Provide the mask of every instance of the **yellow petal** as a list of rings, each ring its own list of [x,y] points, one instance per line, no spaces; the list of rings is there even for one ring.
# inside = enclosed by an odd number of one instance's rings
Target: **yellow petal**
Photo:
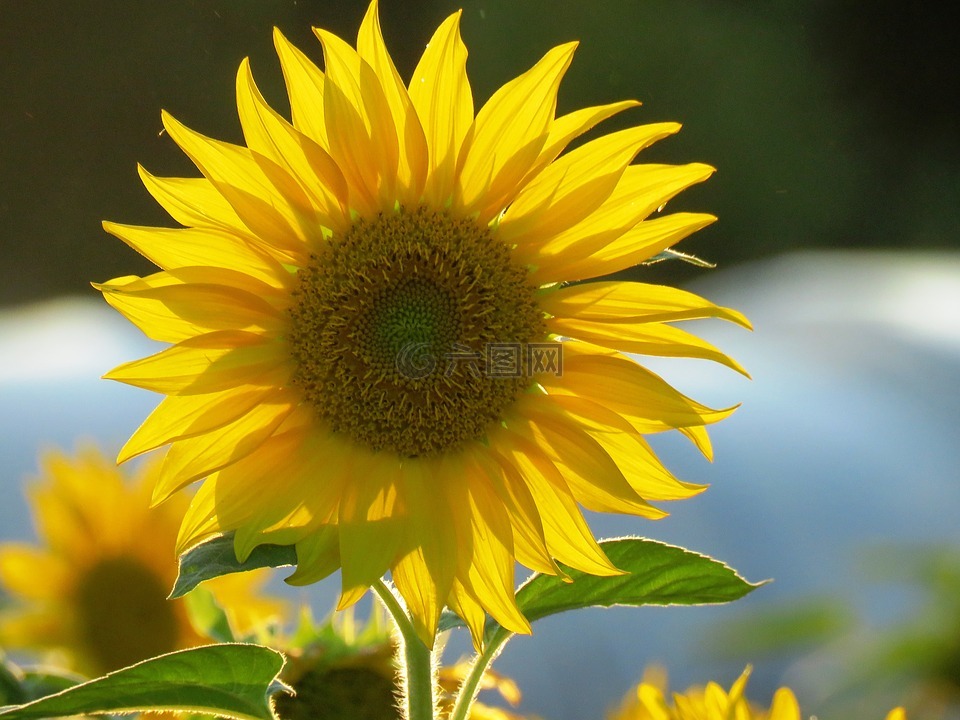
[[[423,197],[427,205],[441,208],[446,206],[453,193],[457,162],[464,140],[473,121],[473,100],[466,69],[467,50],[460,37],[459,22],[462,11],[458,11],[449,17],[440,25],[427,46],[413,74],[409,88],[410,99],[416,110],[423,128],[428,149],[429,171]]]
[[[706,164],[693,163],[681,166],[649,164],[632,165],[626,168],[613,191],[596,210],[580,221],[562,228],[557,232],[529,236],[521,247],[517,248],[517,260],[536,266],[538,256],[552,257],[572,246],[604,247],[634,227],[684,189],[709,178],[715,170]]]
[[[554,575],[562,574],[546,546],[543,526],[535,500],[523,479],[504,457],[497,447],[497,432],[489,436],[490,449],[479,445],[472,449],[477,471],[485,474],[490,480],[508,514],[513,532],[513,538],[517,560],[534,571]]]
[[[250,68],[249,60],[245,58],[240,67],[237,78],[237,95],[239,115],[248,147],[254,152],[254,160],[261,156],[273,162],[298,183],[299,192],[305,193],[314,207],[320,212],[320,222],[338,232],[344,231],[349,224],[346,210],[348,193],[346,181],[339,168],[327,152],[314,141],[291,126],[266,103],[255,83]],[[268,165],[260,163],[261,169],[268,173]]]
[[[308,246],[322,241],[321,228],[315,220],[288,202],[265,175],[248,148],[234,145],[206,137],[189,129],[164,111],[162,118],[165,130],[230,204],[247,227],[266,243],[284,253],[301,265],[306,258]]]
[[[720,318],[736,323],[749,329],[751,325],[744,315],[733,309],[718,306],[695,294],[674,287],[633,282],[595,282],[565,287],[543,293],[538,299],[539,306],[547,313],[556,317],[617,323],[622,322],[668,322],[691,319]]]
[[[311,584],[325,578],[337,570],[340,566],[338,532],[337,525],[325,525],[296,544],[297,562],[297,570],[284,580],[288,583],[295,586]]]
[[[651,519],[659,519],[667,514],[643,500],[629,484],[618,466],[598,442],[584,432],[576,423],[559,417],[548,411],[549,405],[530,402],[521,410],[528,421],[528,427],[522,430],[549,454],[555,465],[566,470],[564,474],[571,491],[578,502],[588,509],[601,512],[627,513]]]
[[[501,501],[484,476],[479,474],[467,474],[459,489],[458,502],[451,503],[457,527],[467,529],[471,534],[472,553],[468,557],[468,566],[465,574],[461,571],[458,575],[465,587],[501,625],[514,632],[527,634],[531,632],[529,623],[517,607],[514,592],[514,558],[513,535],[508,515]]]
[[[393,569],[393,579],[410,609],[414,626],[419,636],[428,647],[432,647],[440,614],[449,595],[457,569],[459,551],[456,532],[452,519],[452,512],[442,483],[458,480],[462,475],[449,475],[443,471],[451,469],[449,458],[418,459],[414,458],[404,461],[400,477],[401,495],[409,512],[410,552],[401,557]]]
[[[175,220],[185,226],[203,228],[214,228],[234,233],[253,242],[259,242],[253,232],[245,225],[231,205],[207,178],[162,178],[154,176],[138,164],[138,170],[141,180],[148,191],[171,216]]]
[[[715,216],[701,213],[674,213],[666,216],[642,221],[630,230],[611,241],[604,239],[599,241],[587,240],[572,245],[554,256],[538,255],[536,266],[531,269],[531,280],[539,284],[597,277],[633,267],[681,241],[692,233],[717,221]]]
[[[71,567],[62,556],[29,545],[17,543],[3,543],[0,547],[0,587],[11,596],[30,601],[43,601],[60,598],[71,590],[70,583],[76,572],[76,568]]]
[[[707,486],[683,482],[679,480],[664,467],[649,445],[627,420],[605,406],[577,397],[552,395],[541,398],[545,407],[553,406],[579,424],[613,459],[631,486],[639,495],[648,500],[672,500],[689,498],[705,490]]]
[[[749,378],[749,374],[740,364],[706,341],[681,329],[660,323],[622,321],[613,323],[601,322],[576,318],[563,318],[555,317],[547,320],[547,327],[551,333],[581,340],[600,346],[643,355],[707,359],[724,365]]]
[[[548,392],[580,396],[611,409],[628,419],[638,431],[646,433],[710,424],[729,416],[736,408],[717,410],[707,407],[683,395],[658,376],[635,362],[612,352],[592,352],[576,349],[573,343],[564,343],[564,367],[562,376],[544,375],[539,380]]]
[[[405,517],[406,511],[401,505],[397,485],[400,468],[399,458],[388,452],[372,453],[361,449],[361,457],[355,457],[351,481],[345,484],[339,508],[340,555],[343,561],[342,584],[344,599],[353,601],[356,590],[364,590],[383,575],[402,551],[410,551],[403,547],[405,524],[410,520]]]
[[[768,718],[768,720],[801,720],[800,709],[795,696],[789,688],[779,688],[774,695]],[[898,716],[892,712],[887,716],[886,720],[905,720],[905,716]]]
[[[239,387],[216,393],[200,395],[170,396],[163,399],[125,444],[119,453],[117,462],[122,463],[135,456],[177,440],[202,434],[219,428],[240,418],[255,406],[275,393],[275,388],[249,387]]]
[[[563,156],[545,169],[519,193],[516,199],[505,212],[498,226],[499,235],[507,244],[521,247],[532,238],[550,237],[578,223],[602,205],[616,188],[626,168],[640,150],[658,140],[678,131],[680,126],[675,123],[661,123],[632,128],[607,135],[587,143]]]
[[[286,39],[278,29],[274,28],[273,38],[276,50],[281,63],[291,109],[291,114],[294,127],[318,144],[322,149],[329,150],[323,111],[324,105],[323,98],[324,76],[316,65]]]
[[[218,331],[185,340],[174,346],[148,357],[123,364],[103,376],[107,378],[164,394],[201,394],[222,391],[244,385],[281,387],[288,381],[292,370],[284,347],[275,340],[249,333],[234,331]]]
[[[369,6],[359,30],[357,42],[358,55],[372,68],[382,88],[399,140],[399,157],[397,199],[402,204],[416,204],[420,200],[428,170],[428,150],[423,128],[415,108],[387,50],[382,35],[378,14],[378,1],[374,0]]]
[[[135,278],[93,285],[102,292],[108,303],[126,317],[152,339],[164,342],[178,342],[206,332],[218,330],[235,330],[261,334],[279,334],[288,322],[285,316],[259,296],[234,287],[209,283],[179,283],[171,273],[164,271],[154,278]]]
[[[235,421],[201,435],[175,441],[165,455],[154,491],[152,504],[156,505],[184,486],[231,464],[257,450],[273,433],[293,410],[299,394],[288,391],[275,393],[267,402],[261,402]]]
[[[367,215],[376,210],[392,210],[396,197],[396,183],[399,164],[399,138],[383,88],[373,69],[348,45],[334,34],[315,27],[315,32],[323,45],[326,71],[324,87],[324,114],[331,155],[343,171],[351,190],[351,206],[357,208],[361,215]]]
[[[555,119],[552,123],[546,140],[535,165],[532,167],[524,184],[555,160],[571,141],[589,130],[599,123],[626,109],[639,106],[640,102],[633,100],[628,100],[601,106],[595,106],[580,109]]]
[[[465,215],[476,214],[481,223],[487,222],[499,213],[513,198],[520,184],[534,165],[546,141],[554,115],[559,84],[572,59],[577,43],[569,43],[550,50],[533,68],[496,91],[479,112],[461,150],[460,173],[454,199],[454,208]]]
[[[527,485],[536,502],[542,521],[547,546],[552,556],[570,567],[595,575],[608,576],[623,574],[612,565],[597,543],[574,500],[568,485],[556,466],[534,442],[515,432],[503,429],[499,432],[497,444],[503,449],[505,459],[502,466],[516,468]]]
[[[470,632],[474,647],[481,648],[483,644],[483,637],[486,619],[486,614],[484,608],[474,597],[470,595],[459,580],[455,580],[447,603],[452,611],[464,620]]]
[[[212,266],[241,272],[273,287],[288,288],[292,285],[293,275],[265,252],[236,232],[212,228],[187,228],[177,229],[133,226],[104,222],[104,229],[120,239],[165,270],[196,266]]]

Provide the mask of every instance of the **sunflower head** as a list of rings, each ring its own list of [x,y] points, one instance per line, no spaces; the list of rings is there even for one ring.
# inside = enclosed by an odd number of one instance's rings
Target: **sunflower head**
[[[171,506],[149,510],[149,498],[157,473],[156,463],[145,467],[132,479],[125,478],[102,454],[88,446],[72,457],[53,451],[43,457],[42,474],[30,487],[29,497],[39,538],[39,544],[5,543],[0,546],[0,587],[8,593],[12,601],[0,616],[0,644],[9,649],[51,651],[59,654],[67,667],[95,676],[154,656],[205,642],[193,627],[182,602],[166,600],[178,572],[172,547],[187,500],[178,498]],[[283,610],[284,603],[257,594],[264,575],[216,579],[207,586],[222,605],[241,634],[276,616]]]
[[[749,665],[727,691],[715,682],[689,688],[683,693],[674,693],[667,698],[667,675],[661,668],[653,667],[647,670],[642,681],[625,696],[619,708],[608,716],[608,720],[803,720],[795,694],[787,687],[779,688],[774,695],[770,708],[766,709],[750,702],[745,696],[746,686],[752,669]],[[886,716],[886,720],[906,720],[904,708],[895,708]]]
[[[641,149],[680,130],[678,123],[639,124],[569,147],[595,125],[640,103],[628,100],[557,115],[557,91],[577,43],[552,48],[528,71],[503,85],[475,112],[457,12],[438,27],[408,82],[402,81],[386,48],[373,1],[360,27],[355,47],[319,28],[324,70],[281,35],[274,37],[292,109],[289,121],[266,104],[245,60],[237,75],[237,104],[244,146],[206,138],[163,113],[166,132],[197,165],[201,178],[159,178],[140,170],[147,189],[182,227],[152,228],[106,223],[104,227],[162,268],[149,277],[122,277],[97,286],[108,301],[152,338],[172,347],[113,369],[107,376],[167,396],[123,448],[121,459],[168,446],[153,498],[157,504],[196,480],[204,480],[181,525],[178,549],[231,530],[241,561],[260,543],[295,544],[299,566],[289,582],[309,584],[341,568],[343,608],[389,571],[426,643],[431,644],[445,605],[464,617],[479,645],[486,614],[513,631],[530,632],[514,598],[514,562],[544,573],[562,574],[561,564],[593,574],[618,574],[587,528],[581,508],[657,518],[666,514],[650,502],[688,498],[704,488],[678,479],[663,467],[644,435],[677,429],[710,457],[706,427],[734,410],[709,408],[685,396],[625,353],[704,358],[744,371],[721,351],[672,324],[687,319],[720,318],[747,326],[744,316],[691,294],[655,284],[596,280],[650,259],[716,219],[703,213],[660,213],[668,199],[714,172],[706,164],[633,164]]]

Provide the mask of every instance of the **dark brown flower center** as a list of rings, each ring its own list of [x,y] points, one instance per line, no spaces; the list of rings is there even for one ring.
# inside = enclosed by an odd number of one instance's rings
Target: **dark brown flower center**
[[[169,590],[155,572],[134,558],[118,557],[102,560],[85,572],[76,590],[77,624],[81,643],[95,663],[99,672],[111,671],[177,649],[178,635],[178,623],[173,603],[166,599]]]
[[[401,210],[355,223],[345,235],[331,238],[298,274],[299,282],[291,310],[292,330],[288,339],[297,368],[294,378],[319,417],[336,430],[376,450],[387,449],[409,457],[445,452],[471,440],[480,439],[532,380],[525,368],[529,345],[545,339],[545,325],[525,269],[512,261],[509,249],[475,222],[425,208]]]

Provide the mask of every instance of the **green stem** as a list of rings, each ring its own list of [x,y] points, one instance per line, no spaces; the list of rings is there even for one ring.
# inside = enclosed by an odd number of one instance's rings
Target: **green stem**
[[[470,670],[459,690],[454,708],[448,720],[467,720],[472,705],[479,690],[480,683],[487,668],[499,654],[504,642],[509,638],[511,634],[506,634],[502,636],[496,636],[488,641],[481,654],[476,657]]]
[[[403,655],[402,659],[404,683],[404,703],[407,720],[435,720],[435,683],[431,651],[418,636],[410,619],[392,590],[381,579],[372,586],[380,600],[392,617],[401,634]]]

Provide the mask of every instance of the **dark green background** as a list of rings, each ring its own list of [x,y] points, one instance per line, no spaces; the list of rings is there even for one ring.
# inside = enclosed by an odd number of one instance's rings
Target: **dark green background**
[[[627,98],[639,98],[645,105],[606,124],[604,130],[632,123],[678,119],[685,130],[640,157],[671,162],[705,161],[720,169],[707,184],[688,191],[670,207],[715,212],[721,221],[688,241],[684,249],[724,265],[804,247],[956,247],[960,236],[960,143],[956,112],[958,81],[953,27],[936,5],[844,0],[782,0],[624,1],[472,0],[464,3],[463,34],[470,50],[469,70],[478,106],[495,88],[527,68],[552,45],[575,38],[583,41],[561,90],[560,111]],[[285,114],[287,105],[269,31],[275,25],[319,62],[320,47],[308,28],[318,24],[352,40],[366,6],[363,1],[263,0],[90,1],[0,0],[0,304],[11,305],[61,293],[90,294],[89,281],[149,271],[151,266],[99,228],[101,218],[136,224],[172,224],[142,188],[135,172],[138,160],[156,174],[196,174],[168,137],[159,136],[161,107],[207,135],[240,142],[233,95],[235,69],[248,54],[264,94]],[[459,4],[436,0],[383,0],[383,29],[402,74],[408,77],[433,28]],[[699,270],[675,264],[657,270],[658,280],[682,280]]]

